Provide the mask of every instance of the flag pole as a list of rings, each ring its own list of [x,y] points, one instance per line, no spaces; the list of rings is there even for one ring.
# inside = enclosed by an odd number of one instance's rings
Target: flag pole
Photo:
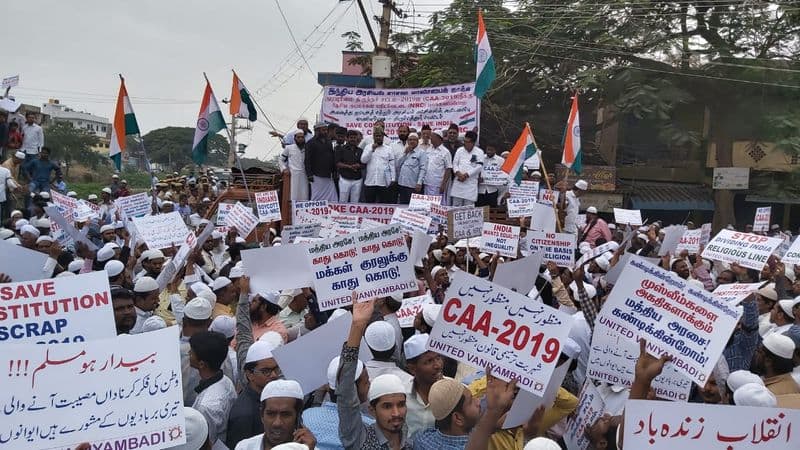
[[[539,150],[540,155],[539,160],[540,164],[545,180],[548,190],[553,191],[545,165],[543,156],[541,150]],[[562,225],[559,219],[555,196],[552,200],[552,204],[554,211],[558,230],[561,232],[563,231]],[[535,139],[534,135],[530,126],[528,122],[526,122],[527,129],[529,130],[530,136],[535,147],[539,149],[539,147]]]
[[[262,114],[267,123],[273,131],[278,132],[277,128],[275,126],[268,117],[264,110],[260,106],[255,98],[246,87],[239,77],[239,82],[244,86],[250,96],[251,100],[256,107]],[[236,74],[235,70],[231,69],[233,73]],[[238,74],[237,77],[238,79]]]
[[[143,154],[145,161],[145,168],[148,173],[150,178],[151,190],[151,195],[153,199],[153,204],[157,209],[157,203],[155,178],[153,173],[152,166],[148,157],[143,137],[140,130],[138,130],[137,135],[139,143],[142,149]],[[121,82],[124,86],[124,77],[120,72],[119,77]],[[156,214],[159,211],[155,211]]]

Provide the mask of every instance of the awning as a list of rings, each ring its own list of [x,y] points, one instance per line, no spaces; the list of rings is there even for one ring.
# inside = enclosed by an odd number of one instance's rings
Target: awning
[[[766,196],[755,194],[750,194],[745,197],[745,202],[760,203],[789,204],[800,204],[800,198],[787,196],[783,197],[775,196]]]
[[[632,209],[649,210],[694,210],[713,211],[715,208],[712,191],[708,188],[701,185],[672,183],[655,183],[651,182],[641,183],[630,183],[631,192],[630,197]]]

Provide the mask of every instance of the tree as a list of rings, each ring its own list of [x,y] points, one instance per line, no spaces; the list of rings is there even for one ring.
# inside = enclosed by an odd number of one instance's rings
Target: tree
[[[52,150],[52,159],[67,162],[67,167],[65,176],[69,176],[69,167],[75,162],[97,171],[99,166],[108,164],[108,158],[102,154],[93,150],[100,142],[98,137],[81,129],[73,127],[71,123],[55,120],[45,128],[46,146]]]
[[[150,161],[164,165],[175,171],[179,171],[185,166],[194,164],[191,158],[192,145],[194,136],[194,128],[188,127],[166,127],[151,131],[142,137]],[[207,165],[225,166],[227,162],[227,157],[230,147],[227,138],[217,134],[210,137],[208,141],[208,152]]]
[[[550,0],[520,0],[514,10],[504,8],[502,0],[485,0],[478,2],[483,11],[499,75],[483,104],[482,138],[510,143],[525,120],[532,122],[544,155],[560,155],[561,136],[572,93],[580,90],[582,110],[591,110],[599,105],[615,107],[617,120],[634,120],[655,130],[651,143],[687,152],[713,142],[717,149],[718,166],[732,165],[732,144],[737,138],[782,135],[781,149],[798,143],[787,130],[800,130],[800,117],[790,112],[800,98],[800,40],[800,13],[789,1],[697,0],[639,2],[582,0],[561,3]],[[423,33],[416,48],[422,53],[415,68],[403,77],[403,86],[426,86],[473,81],[474,77],[473,46],[478,5],[472,0],[455,0],[449,7],[430,16],[431,28]],[[715,227],[734,222],[731,191],[716,191]],[[582,120],[584,150],[592,149],[594,131],[591,118]],[[702,140],[704,108],[710,113],[708,142]],[[697,118],[687,122],[680,113],[687,110],[700,111]]]

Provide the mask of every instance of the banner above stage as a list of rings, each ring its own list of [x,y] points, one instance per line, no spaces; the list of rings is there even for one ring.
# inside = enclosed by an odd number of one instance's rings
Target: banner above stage
[[[321,109],[321,119],[326,122],[335,123],[344,127],[361,131],[366,136],[371,136],[374,122],[379,119],[385,119],[385,134],[395,137],[397,129],[402,123],[419,129],[426,123],[433,129],[447,129],[451,123],[458,124],[460,134],[477,127],[477,99],[474,95],[474,83],[462,84],[423,88],[395,89],[365,89],[335,86],[325,86]]]

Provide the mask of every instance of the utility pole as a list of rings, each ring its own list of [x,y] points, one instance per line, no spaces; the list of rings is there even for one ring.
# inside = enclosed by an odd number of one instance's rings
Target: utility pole
[[[376,82],[376,88],[385,88],[385,80],[391,78],[391,58],[389,55],[389,43],[391,18],[392,12],[402,17],[402,11],[398,8],[393,0],[380,0],[383,6],[382,11],[382,15],[379,21],[380,29],[378,46],[375,49],[375,53],[372,59],[372,75]]]

